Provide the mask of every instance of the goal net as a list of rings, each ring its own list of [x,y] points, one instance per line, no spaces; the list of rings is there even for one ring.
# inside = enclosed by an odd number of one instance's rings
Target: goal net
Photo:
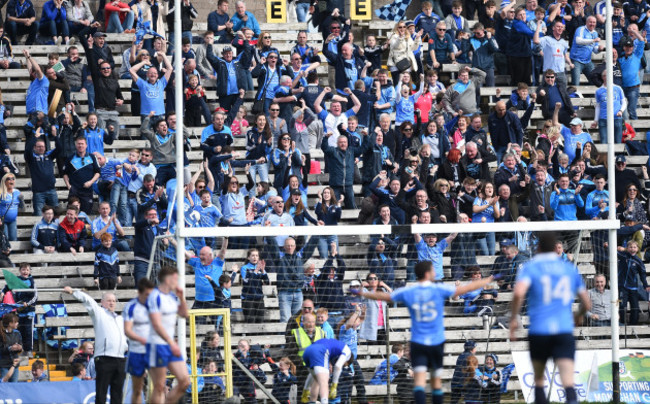
[[[443,312],[446,338],[442,377],[447,398],[478,393],[484,401],[502,395],[513,398],[531,399],[532,375],[516,373],[514,364],[528,348],[525,330],[518,332],[516,341],[510,340],[510,310],[517,269],[535,255],[539,236],[545,232],[553,233],[558,240],[555,251],[563,259],[576,265],[588,289],[594,288],[596,275],[602,274],[609,280],[608,228],[614,225],[608,220],[552,222],[469,223],[467,215],[458,212],[455,223],[417,223],[399,226],[389,220],[384,223],[380,214],[373,225],[301,226],[227,227],[201,227],[187,221],[183,234],[186,241],[186,295],[192,306],[201,288],[199,278],[212,263],[216,306],[229,305],[232,315],[231,340],[233,353],[273,395],[296,394],[300,401],[307,373],[301,359],[304,343],[323,337],[338,338],[353,346],[355,360],[343,369],[338,392],[342,400],[353,399],[358,401],[390,394],[406,403],[412,395],[412,379],[409,365],[410,315],[405,307],[361,299],[349,290],[360,288],[390,292],[415,282],[414,265],[423,259],[433,262],[437,280],[451,286],[458,286],[491,275],[500,274],[500,278],[479,291],[449,299],[436,311]],[[583,317],[575,330],[578,350],[598,351],[611,348],[610,329],[606,323]],[[629,312],[622,320],[621,338],[629,349],[643,348],[649,331],[630,323],[633,313]],[[151,268],[160,263],[175,263],[179,255],[172,240],[159,238],[156,245]],[[235,368],[234,395],[266,397],[264,393]],[[282,382],[282,363],[295,365],[296,382]],[[618,238],[622,247],[644,235],[634,232]],[[479,371],[487,383],[473,384],[472,368]],[[222,333],[219,323],[215,320],[203,329]],[[526,329],[530,326],[524,304],[520,322]],[[598,393],[598,383],[581,398]],[[561,399],[562,389],[552,390],[557,402]],[[208,245],[209,257],[202,257],[202,247]],[[478,361],[468,365],[468,353]],[[197,342],[204,337],[197,328]],[[641,317],[644,322],[648,314],[641,311]],[[353,212],[342,210],[343,217]],[[552,365],[548,377],[554,377]],[[296,211],[285,205],[286,212]]]

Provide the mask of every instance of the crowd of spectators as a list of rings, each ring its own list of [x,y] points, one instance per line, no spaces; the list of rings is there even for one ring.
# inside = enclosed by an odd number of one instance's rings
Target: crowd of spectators
[[[535,0],[517,3],[422,1],[422,10],[413,21],[399,20],[384,42],[371,34],[355,41],[353,24],[340,0],[321,5],[299,0],[294,4],[300,23],[308,16],[323,40],[313,44],[301,30],[290,52],[283,55],[241,0],[230,16],[228,0],[221,0],[207,17],[208,29],[198,37],[192,25],[199,15],[189,0],[182,1],[182,55],[172,53],[173,7],[148,1],[106,3],[93,15],[86,0],[48,0],[38,23],[31,0],[9,0],[0,48],[0,69],[23,68],[10,49],[25,34],[27,45],[37,42],[67,45],[66,60],[53,53],[41,67],[27,49],[22,53],[31,81],[26,93],[25,162],[31,181],[33,215],[43,217],[34,224],[30,240],[34,254],[95,252],[93,280],[102,291],[116,289],[128,272],[118,253],[131,250],[134,282],[145,277],[157,236],[176,233],[176,214],[183,214],[186,227],[336,226],[347,211],[358,209],[358,223],[393,225],[443,223],[501,223],[608,219],[610,197],[622,223],[617,243],[623,319],[629,301],[629,324],[638,324],[640,291],[649,290],[644,265],[650,232],[646,187],[650,178],[644,166],[641,180],[621,153],[616,159],[616,195],[607,192],[608,172],[597,149],[605,141],[607,125],[614,125],[615,143],[622,143],[625,123],[636,120],[650,20],[650,7],[643,3],[614,3],[614,122],[607,122],[606,69],[591,58],[604,50],[604,2],[588,5],[579,0],[540,4]],[[198,237],[187,240],[185,252],[179,254],[173,241],[164,240],[165,259],[186,259],[196,280],[195,308],[230,308],[231,284],[240,280],[243,315],[247,323],[264,323],[270,272],[275,272],[280,321],[287,324],[287,348],[277,366],[278,397],[287,397],[286,387],[297,383],[300,395],[306,372],[301,360],[303,350],[316,339],[337,337],[348,342],[355,359],[348,370],[361,404],[365,399],[363,375],[356,359],[356,340],[386,341],[386,304],[360,300],[343,289],[348,267],[337,236],[267,237],[260,244],[254,236],[230,238]],[[528,231],[510,233],[375,235],[366,249],[357,253],[370,272],[363,282],[352,282],[371,291],[390,290],[400,283],[414,280],[412,269],[419,260],[433,262],[437,279],[479,278],[485,272],[503,274],[497,286],[463,297],[467,315],[495,305],[501,291],[511,291],[517,268],[534,254],[536,237]],[[1,256],[3,264],[11,265],[11,242],[17,240],[23,197],[15,178],[25,175],[4,155],[0,160]],[[595,276],[589,325],[609,326],[607,234],[596,230],[591,237]],[[191,131],[177,132],[173,59],[181,57],[185,126],[201,126],[199,169],[190,171]],[[8,320],[1,340],[12,352],[32,351],[30,310]],[[150,144],[118,158],[105,153],[105,146],[126,138],[122,116],[140,117],[139,136]],[[70,358],[76,378],[96,378],[103,389],[109,388],[105,370],[89,368],[93,347],[86,344]],[[579,94],[583,77],[596,86],[594,122],[588,129],[571,101]],[[480,103],[480,88],[495,86],[496,76],[508,76],[515,89],[508,95],[497,89],[493,110]],[[132,44],[124,51],[119,73],[106,32],[134,34]],[[237,355],[255,373],[270,356],[241,341]],[[499,377],[495,356],[475,381],[479,389],[490,389]],[[11,153],[3,120],[12,115],[12,108],[0,102],[0,150]],[[226,272],[227,248],[248,249],[245,263]],[[176,182],[176,136],[183,136],[185,160],[182,185]],[[130,110],[125,110],[119,79],[132,79]],[[310,189],[320,168],[329,174],[315,201]],[[91,311],[112,314],[111,294],[105,294],[104,310],[75,294]],[[538,133],[526,133],[536,107],[546,121]],[[205,373],[221,368],[221,359],[202,352]],[[576,232],[564,232],[557,253],[573,260],[563,249],[575,241]],[[255,389],[245,377],[237,386],[246,400],[254,400]],[[75,94],[85,94],[89,113],[81,117],[74,101]],[[68,191],[65,205],[59,206],[56,178],[62,178]],[[118,367],[123,353],[118,346],[103,366]],[[176,191],[184,194],[185,213],[172,211]],[[476,256],[497,256],[491,268],[478,267]],[[13,297],[32,308],[38,297],[35,293]],[[20,278],[35,288],[28,265],[20,267]],[[451,273],[443,271],[443,251],[451,251]],[[255,91],[251,115],[244,106],[247,91]],[[320,86],[322,65],[326,61],[328,86]],[[402,260],[406,261],[406,280],[395,275]],[[479,371],[474,355],[461,366]],[[47,114],[54,98],[60,98],[53,118]],[[13,363],[2,355],[3,376]],[[326,261],[317,272],[313,255]],[[245,144],[245,152],[236,151],[237,137]],[[457,80],[447,81],[449,70],[457,70]],[[598,128],[598,143],[587,130]],[[314,158],[320,148],[325,161]]]

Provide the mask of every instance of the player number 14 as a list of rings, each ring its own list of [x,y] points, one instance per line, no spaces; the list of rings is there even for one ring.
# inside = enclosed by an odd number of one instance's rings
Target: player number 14
[[[563,305],[566,305],[570,303],[572,299],[570,277],[566,276],[561,277],[555,285],[552,284],[551,276],[545,275],[540,278],[543,288],[543,300],[544,304],[550,304],[552,299],[557,299],[561,300]]]

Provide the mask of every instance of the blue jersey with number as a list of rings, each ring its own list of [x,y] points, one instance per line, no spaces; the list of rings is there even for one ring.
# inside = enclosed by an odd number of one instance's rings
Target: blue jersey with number
[[[575,265],[562,259],[554,253],[544,253],[536,256],[530,261],[520,267],[517,275],[516,282],[523,282],[529,285],[527,299],[530,322],[529,335],[552,335],[572,333],[574,328],[574,322],[572,310],[572,304],[577,293],[585,289],[584,283]]]
[[[408,308],[412,320],[411,335],[411,341],[420,344],[428,346],[439,345],[445,341],[444,330],[444,308],[445,300],[454,294],[456,290],[453,286],[447,285],[440,283],[433,283],[428,282],[420,282],[416,285],[400,288],[391,294],[391,301],[404,303]]]

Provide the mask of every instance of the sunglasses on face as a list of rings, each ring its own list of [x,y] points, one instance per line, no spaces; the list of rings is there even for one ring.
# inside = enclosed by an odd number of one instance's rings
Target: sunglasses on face
[[[272,60],[274,60],[278,58],[277,56],[270,56],[268,57],[267,58],[267,59]]]
[[[280,110],[278,109],[270,109],[271,112],[277,112]]]
[[[111,67],[101,67],[100,70],[104,71],[108,71],[111,70]]]
[[[369,281],[378,280],[378,278],[376,277],[369,277],[368,279]]]
[[[554,76],[546,76],[547,79],[553,79],[556,77]]]
[[[263,39],[271,39],[271,36],[264,36]]]

